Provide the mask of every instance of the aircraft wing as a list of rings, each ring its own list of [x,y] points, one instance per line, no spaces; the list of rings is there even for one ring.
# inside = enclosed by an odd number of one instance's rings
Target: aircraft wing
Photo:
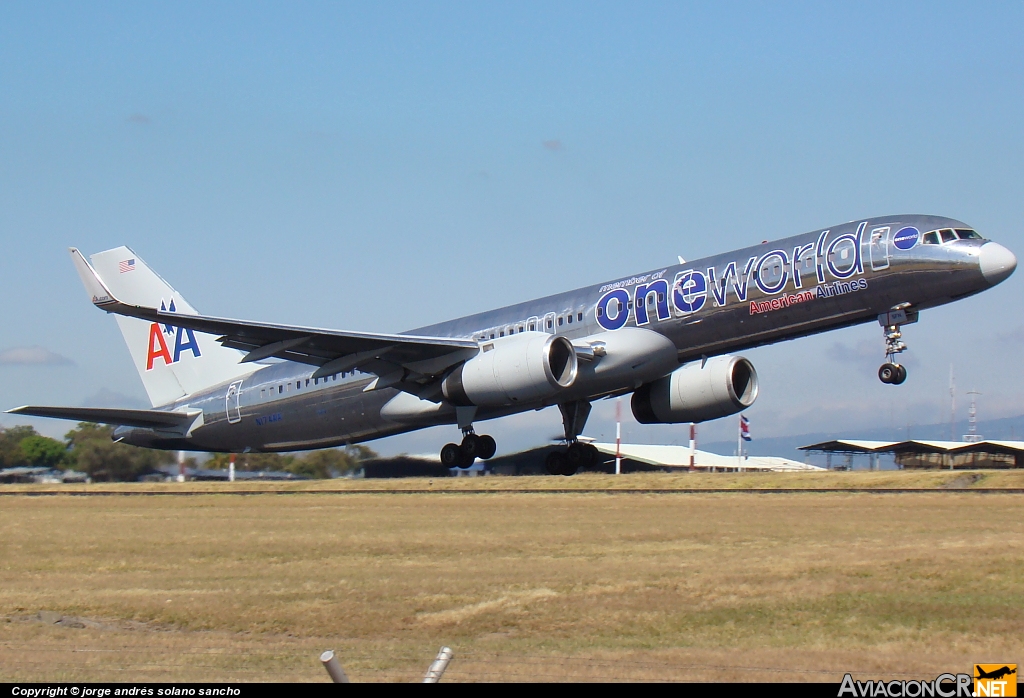
[[[365,390],[396,387],[426,399],[439,399],[440,387],[437,378],[448,368],[468,359],[479,351],[478,342],[468,339],[357,332],[264,323],[195,315],[178,314],[126,303],[114,297],[100,277],[80,252],[72,247],[72,257],[94,305],[109,312],[216,335],[222,345],[247,352],[241,362],[253,362],[273,357],[318,366],[312,377],[320,377],[355,369],[378,376]]]
[[[181,412],[140,409],[57,407],[40,406],[23,406],[6,411],[11,414],[51,418],[158,429],[188,429],[201,414],[201,411]]]

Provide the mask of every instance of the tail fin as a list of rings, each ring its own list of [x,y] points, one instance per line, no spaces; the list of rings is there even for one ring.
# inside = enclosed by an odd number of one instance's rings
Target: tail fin
[[[251,373],[257,367],[239,363],[243,353],[222,346],[211,336],[180,327],[117,315],[117,321],[153,406],[163,405],[188,395]],[[91,255],[91,267],[76,249],[71,249],[73,260],[93,301],[97,302],[97,294],[107,291],[122,302],[145,307],[165,309],[182,314],[197,315],[197,311],[165,281],[142,261],[129,247],[121,247]]]

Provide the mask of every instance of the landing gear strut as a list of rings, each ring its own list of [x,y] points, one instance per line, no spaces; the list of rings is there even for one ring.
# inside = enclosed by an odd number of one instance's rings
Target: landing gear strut
[[[472,425],[472,420],[475,415],[475,408],[465,411],[460,406],[457,410],[459,425],[463,433],[461,444],[450,443],[445,445],[440,452],[440,460],[442,464],[450,468],[457,467],[465,469],[471,467],[476,459],[487,460],[494,456],[496,449],[496,442],[490,435],[476,435]]]
[[[570,403],[558,404],[563,418],[563,424],[567,446],[566,450],[556,450],[548,454],[545,464],[548,473],[554,475],[574,475],[580,468],[594,466],[599,461],[599,452],[593,445],[579,442],[578,437],[582,431],[592,407],[588,401],[579,401]]]
[[[907,309],[907,304],[896,307],[887,313],[879,315],[878,320],[883,329],[885,344],[886,362],[879,368],[878,377],[883,383],[897,385],[902,384],[907,378],[907,369],[895,360],[896,355],[906,350],[907,346],[902,341],[901,325],[917,322],[918,313]]]

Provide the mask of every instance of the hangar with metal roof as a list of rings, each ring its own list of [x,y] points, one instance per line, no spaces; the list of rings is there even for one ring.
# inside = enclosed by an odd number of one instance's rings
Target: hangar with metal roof
[[[1006,469],[1024,467],[1024,441],[983,440],[958,442],[954,441],[911,440],[893,442],[847,439],[838,439],[799,447],[805,452],[826,454],[830,459],[833,454],[845,454],[848,468],[854,454],[867,454],[872,461],[872,467],[877,469],[878,455],[883,454],[893,454],[898,467],[906,469]]]

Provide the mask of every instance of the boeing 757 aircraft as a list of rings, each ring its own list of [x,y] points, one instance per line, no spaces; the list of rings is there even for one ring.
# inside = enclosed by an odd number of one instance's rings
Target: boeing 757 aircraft
[[[677,264],[395,335],[260,323],[201,315],[126,246],[85,257],[74,248],[70,254],[94,305],[116,316],[154,410],[24,406],[11,413],[114,424],[116,441],[160,449],[233,452],[317,449],[371,440],[434,425],[457,425],[463,438],[440,449],[442,464],[463,467],[495,455],[495,439],[475,432],[477,422],[557,404],[562,416],[566,449],[554,452],[546,463],[551,474],[570,474],[597,459],[596,449],[578,440],[595,400],[632,393],[632,414],[642,423],[696,423],[733,414],[752,405],[759,391],[753,365],[734,351],[877,320],[883,330],[885,360],[877,374],[884,383],[901,385],[908,374],[895,358],[906,349],[900,328],[917,321],[920,311],[970,296],[1000,283],[1016,270],[1015,254],[958,221],[937,216],[907,215],[861,220],[688,263]]]

